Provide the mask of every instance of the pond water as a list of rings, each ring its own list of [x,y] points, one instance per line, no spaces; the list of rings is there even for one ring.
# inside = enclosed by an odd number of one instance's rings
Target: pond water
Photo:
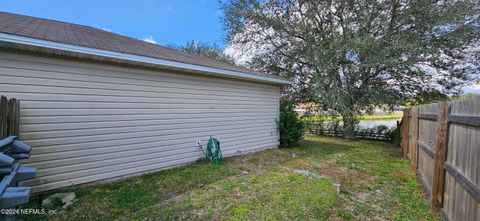
[[[388,127],[389,128],[396,127],[397,123],[397,120],[400,121],[400,117],[399,119],[394,119],[376,120],[360,120],[358,125],[359,127],[364,129],[375,128],[380,125],[383,125]],[[332,121],[326,121],[325,123],[328,125]],[[339,125],[340,123],[340,127],[343,123],[340,120]]]
[[[376,127],[380,125],[384,125],[390,128],[392,127],[396,127],[396,122],[400,120],[400,117],[399,119],[395,119],[379,120],[360,120],[359,125],[359,127],[364,128],[372,128]]]

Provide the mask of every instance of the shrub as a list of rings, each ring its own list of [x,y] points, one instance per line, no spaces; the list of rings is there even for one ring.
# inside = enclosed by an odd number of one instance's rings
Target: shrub
[[[361,136],[365,136],[362,138],[366,138],[371,137],[369,138],[375,137],[379,135],[381,135],[389,137],[393,139],[394,138],[394,134],[396,130],[396,127],[389,128],[388,126],[382,125],[377,125],[379,126],[369,128],[357,127],[356,130],[357,133],[364,134]]]
[[[304,124],[300,119],[298,115],[294,110],[294,104],[286,100],[282,99],[280,105],[280,118],[278,123],[280,135],[280,147],[293,147],[298,145],[300,140],[302,139],[305,132],[305,128]]]

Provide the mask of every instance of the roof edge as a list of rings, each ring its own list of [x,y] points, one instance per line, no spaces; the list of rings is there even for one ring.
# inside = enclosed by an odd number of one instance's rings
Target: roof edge
[[[185,63],[163,59],[149,57],[112,51],[68,44],[45,40],[15,35],[0,33],[0,41],[10,43],[25,45],[70,52],[103,57],[117,59],[126,61],[143,63],[153,65],[159,66],[163,68],[180,70],[192,72],[197,72],[208,75],[221,76],[233,78],[251,80],[264,83],[283,84],[292,84],[292,81],[270,77],[240,72],[205,66]]]

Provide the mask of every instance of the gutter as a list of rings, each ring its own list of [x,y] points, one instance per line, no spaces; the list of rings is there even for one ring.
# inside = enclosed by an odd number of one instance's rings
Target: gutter
[[[168,60],[149,57],[105,50],[73,45],[50,41],[2,33],[0,33],[0,42],[12,43],[56,50],[71,52],[81,54],[117,59],[125,61],[142,63],[159,66],[163,68],[187,71],[188,72],[196,72],[208,75],[228,77],[240,79],[244,79],[267,83],[280,84],[291,84],[294,82],[287,80],[274,78],[258,75],[210,67],[200,65],[190,64]]]

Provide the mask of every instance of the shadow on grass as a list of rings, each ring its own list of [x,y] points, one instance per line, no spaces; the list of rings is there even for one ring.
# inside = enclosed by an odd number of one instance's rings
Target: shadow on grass
[[[187,166],[157,172],[114,182],[86,187],[71,188],[77,195],[78,200],[72,207],[60,214],[47,216],[22,215],[20,220],[113,220],[125,217],[142,219],[146,217],[152,218],[143,208],[152,208],[173,201],[178,202],[167,207],[155,219],[170,217],[184,218],[207,217],[219,217],[213,211],[219,210],[227,212],[231,218],[249,217],[253,219],[272,218],[279,218],[283,210],[288,210],[284,217],[302,217],[302,214],[291,212],[310,204],[312,208],[306,208],[303,217],[327,219],[338,216],[345,220],[361,219],[372,215],[372,211],[377,212],[384,219],[406,220],[421,217],[431,218],[428,208],[421,196],[421,191],[414,177],[410,173],[408,164],[400,158],[391,155],[390,143],[378,141],[346,141],[336,138],[313,136],[307,136],[298,148],[275,149],[227,158],[224,165],[219,166],[201,161]],[[321,196],[320,192],[331,193],[331,182],[307,180],[291,173],[296,169],[303,169],[328,176],[331,181],[343,183],[342,194],[346,198],[336,202],[337,211],[330,206],[335,200],[330,195]],[[40,197],[34,197],[25,208],[41,208]],[[274,213],[270,213],[271,217],[263,217],[259,215],[277,206],[281,208]],[[198,208],[206,202],[210,202],[209,209],[203,211]],[[367,200],[359,203],[358,199],[364,199],[363,193],[372,197],[371,202]],[[227,178],[245,173],[249,174],[232,180]],[[301,191],[303,189],[319,194],[311,196]],[[325,207],[311,202],[325,200]],[[381,204],[386,209],[378,211],[377,204]],[[208,198],[218,193],[218,198]],[[375,191],[380,191],[383,195],[377,195]],[[187,195],[180,198],[176,199],[179,195]],[[316,209],[322,213],[312,212]],[[291,196],[287,193],[297,193]],[[199,211],[203,214],[195,215]]]
[[[28,215],[20,216],[18,220],[113,220],[151,205],[154,205],[183,193],[193,190],[229,177],[241,174],[242,171],[252,171],[269,167],[275,164],[286,161],[290,157],[287,153],[277,149],[274,149],[260,152],[227,158],[224,165],[216,165],[200,160],[190,165],[142,175],[108,183],[84,187],[75,187],[65,191],[74,191],[78,200],[71,208],[56,215]],[[41,202],[43,195],[32,196],[28,205],[23,208],[30,208],[41,209]]]

